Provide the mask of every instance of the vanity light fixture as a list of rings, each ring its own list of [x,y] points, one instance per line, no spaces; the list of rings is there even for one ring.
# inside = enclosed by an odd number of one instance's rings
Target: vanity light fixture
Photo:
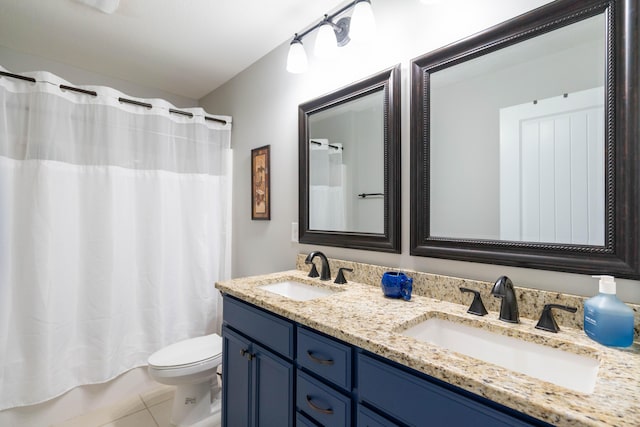
[[[338,47],[346,46],[352,38],[359,41],[371,38],[375,30],[375,21],[370,0],[356,0],[330,15],[325,15],[321,21],[312,27],[300,33],[296,33],[290,44],[286,69],[292,73],[304,73],[307,69],[307,58],[301,39],[318,28],[318,33],[315,40],[314,54],[319,58],[332,58],[336,53]],[[352,8],[354,9],[351,17],[347,16],[340,18],[337,22],[333,23],[333,19]]]

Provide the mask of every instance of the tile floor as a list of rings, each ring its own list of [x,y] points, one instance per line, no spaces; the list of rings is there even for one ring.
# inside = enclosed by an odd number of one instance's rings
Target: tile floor
[[[97,410],[71,419],[50,427],[171,427],[170,417],[174,387],[168,386],[161,386],[151,391],[124,399],[115,405]]]

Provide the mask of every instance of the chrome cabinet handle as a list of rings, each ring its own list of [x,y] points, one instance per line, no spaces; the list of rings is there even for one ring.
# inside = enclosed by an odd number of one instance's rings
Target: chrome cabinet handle
[[[311,397],[308,395],[306,395],[306,400],[308,405],[314,410],[321,413],[331,415],[333,414],[333,410],[330,408],[326,409],[319,407],[316,405],[311,401]]]
[[[334,360],[330,359],[322,359],[315,356],[313,354],[310,350],[307,350],[307,354],[308,356],[313,362],[324,365],[332,365],[334,364]]]

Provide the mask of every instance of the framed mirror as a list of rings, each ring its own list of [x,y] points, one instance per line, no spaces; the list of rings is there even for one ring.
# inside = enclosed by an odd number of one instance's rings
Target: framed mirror
[[[423,256],[588,274],[609,274],[632,279],[640,278],[640,189],[639,123],[638,10],[636,1],[592,0],[576,1],[558,0],[412,61],[411,130],[411,254]]]
[[[400,253],[400,65],[391,68],[320,97],[299,105],[299,242],[303,243]]]

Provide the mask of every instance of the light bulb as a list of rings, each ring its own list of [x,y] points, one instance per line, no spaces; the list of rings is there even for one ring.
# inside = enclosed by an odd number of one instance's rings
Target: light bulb
[[[306,53],[303,46],[301,41],[296,38],[291,42],[290,46],[287,59],[287,64],[286,68],[288,72],[297,74],[306,72],[308,65],[307,60]]]
[[[337,39],[334,31],[331,25],[327,22],[320,26],[315,40],[314,53],[316,57],[323,59],[328,59],[332,58],[336,55],[338,47],[337,46]]]
[[[349,34],[350,39],[357,41],[366,41],[371,39],[375,32],[375,19],[371,5],[369,0],[361,0],[356,3],[354,7],[353,13],[351,18]]]

